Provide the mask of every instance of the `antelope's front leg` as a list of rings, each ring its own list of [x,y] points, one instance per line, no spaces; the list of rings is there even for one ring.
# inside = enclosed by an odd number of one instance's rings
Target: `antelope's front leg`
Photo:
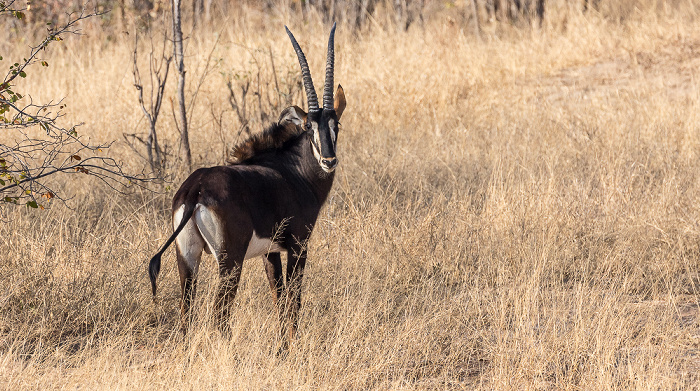
[[[272,252],[264,256],[264,263],[266,275],[267,276],[273,299],[274,304],[279,307],[283,303],[280,303],[280,298],[284,290],[284,282],[281,261],[281,256],[279,252]],[[284,313],[280,312],[280,318]]]
[[[286,308],[288,335],[290,343],[295,337],[298,325],[299,310],[301,305],[301,294],[302,282],[307,255],[305,246],[296,246],[288,252],[287,271],[287,287]]]
[[[277,308],[280,327],[280,340],[282,344],[279,349],[278,354],[282,354],[286,351],[288,343],[285,340],[285,324],[284,320],[285,312],[285,300],[280,300],[281,297],[284,291],[284,278],[282,270],[281,257],[279,252],[272,252],[264,256],[264,262],[265,270],[269,283],[274,303]]]

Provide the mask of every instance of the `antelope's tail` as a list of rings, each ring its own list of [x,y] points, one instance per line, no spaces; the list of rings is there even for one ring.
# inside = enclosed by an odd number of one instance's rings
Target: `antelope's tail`
[[[195,207],[195,203],[185,203],[185,209],[179,225],[168,239],[164,245],[151,259],[149,263],[148,269],[152,290],[153,296],[155,299],[157,287],[156,280],[159,274],[161,267],[161,256],[172,243],[190,219],[194,213]]]

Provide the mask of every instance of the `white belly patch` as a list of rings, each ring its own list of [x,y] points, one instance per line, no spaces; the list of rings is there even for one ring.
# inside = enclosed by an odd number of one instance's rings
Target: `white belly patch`
[[[247,259],[263,255],[265,255],[269,252],[277,252],[283,250],[277,243],[273,243],[269,238],[262,238],[258,236],[255,231],[253,231],[251,239],[248,245],[244,259]]]

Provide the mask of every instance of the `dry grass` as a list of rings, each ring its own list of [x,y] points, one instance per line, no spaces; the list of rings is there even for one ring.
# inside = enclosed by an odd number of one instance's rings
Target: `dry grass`
[[[42,212],[4,208],[0,236],[0,383],[4,388],[215,389],[681,389],[699,388],[698,269],[700,265],[700,96],[698,86],[700,43],[695,2],[622,1],[604,17],[581,14],[554,1],[543,30],[521,30],[487,24],[484,41],[478,42],[460,20],[438,13],[421,28],[404,33],[374,31],[355,38],[339,27],[336,43],[336,80],[344,85],[348,101],[339,142],[340,172],[311,242],[299,336],[285,360],[274,355],[278,325],[260,260],[248,260],[233,313],[231,336],[222,336],[211,323],[212,294],[216,281],[212,259],[206,257],[193,332],[184,337],[177,332],[178,282],[173,253],[164,258],[159,305],[151,303],[145,263],[171,232],[167,209],[173,189],[120,196],[77,176],[65,184],[73,210],[59,205]],[[271,49],[279,78],[296,71],[295,57],[280,25],[290,23],[310,59],[313,75],[321,78],[327,30],[317,22],[301,27],[284,16],[263,26],[264,16],[251,13],[216,31],[189,42],[187,59],[192,93],[212,52],[213,70],[204,78],[192,114],[193,154],[198,165],[220,164],[240,125],[228,105],[223,73],[257,74],[251,57],[267,61]],[[125,134],[147,130],[131,82],[131,36],[119,35],[109,42],[96,30],[71,41],[51,52],[52,64],[26,80],[37,98],[67,95],[71,120],[87,122],[82,132],[100,140],[120,140]],[[146,164],[122,143],[113,148],[134,171]],[[159,126],[171,148],[177,144],[168,106]],[[269,65],[262,66],[262,80],[272,81]],[[223,112],[221,131],[210,114]]]

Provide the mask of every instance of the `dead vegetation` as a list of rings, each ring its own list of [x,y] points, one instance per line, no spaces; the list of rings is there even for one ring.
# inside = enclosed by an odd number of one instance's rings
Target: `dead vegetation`
[[[276,389],[693,389],[700,384],[698,293],[700,258],[700,107],[696,2],[622,2],[625,18],[612,18],[549,1],[544,26],[527,30],[483,24],[481,41],[448,13],[426,20],[424,28],[375,30],[358,36],[337,30],[335,79],[345,87],[348,103],[339,137],[339,174],[311,241],[298,338],[285,360],[275,356],[277,320],[260,259],[247,261],[233,311],[231,336],[222,336],[210,322],[216,275],[212,259],[205,257],[195,320],[186,338],[177,332],[179,283],[173,254],[164,256],[159,303],[151,302],[145,262],[171,232],[167,209],[174,189],[118,196],[88,180],[67,184],[72,210],[59,205],[42,212],[11,208],[0,226],[0,384],[7,388]],[[286,72],[297,64],[281,25],[295,26],[315,76],[322,73],[325,26],[318,22],[300,26],[285,18],[263,25],[257,13],[251,15],[194,38],[187,45],[189,92],[200,91],[190,110],[193,160],[197,166],[224,163],[223,148],[234,144],[244,124],[229,102],[228,81],[269,93],[273,82],[296,83]],[[68,95],[69,115],[86,123],[85,130],[98,141],[120,139],[122,134],[148,130],[132,85],[132,38],[105,43],[98,33],[80,41],[69,40],[56,51],[56,59],[40,78],[25,81],[47,96]],[[162,145],[177,146],[177,132],[170,114],[158,121]],[[245,96],[256,114],[286,97],[259,99],[251,93]],[[276,69],[256,66],[251,47],[273,55]],[[122,144],[123,159],[136,170],[149,164]],[[292,84],[275,88],[299,96]],[[217,72],[210,72],[209,52],[216,61]],[[229,75],[258,75],[248,80]]]

